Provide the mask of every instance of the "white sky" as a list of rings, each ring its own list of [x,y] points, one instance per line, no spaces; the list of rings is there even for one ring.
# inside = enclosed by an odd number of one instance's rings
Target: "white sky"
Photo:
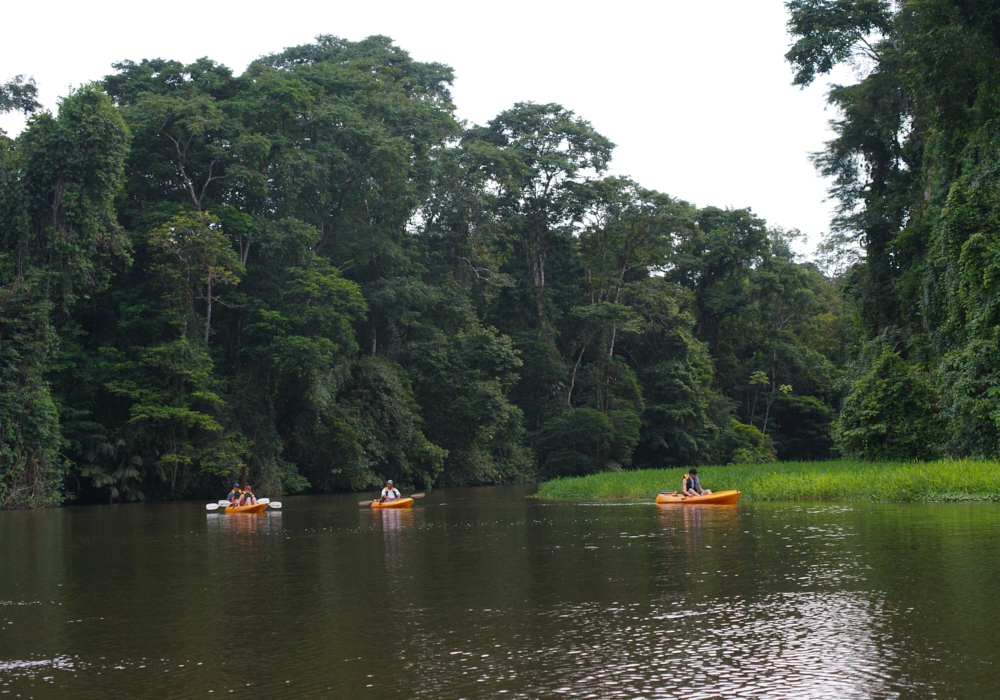
[[[380,2],[292,0],[278,2],[209,0],[170,4],[107,0],[55,0],[43,3],[7,3],[3,9],[4,40],[0,46],[0,81],[21,73],[35,76],[44,105],[52,109],[69,88],[105,76],[114,60],[162,57],[188,62],[205,55],[240,72],[253,59],[326,33],[357,40],[372,34],[386,34],[418,60],[443,62],[455,68],[454,96],[460,117],[480,124],[517,101],[558,102],[592,122],[597,129],[618,144],[612,166],[615,173],[630,175],[643,185],[701,205],[749,207],[773,224],[804,231],[811,249],[828,226],[831,204],[825,201],[826,186],[807,158],[831,137],[827,124],[833,113],[824,109],[825,82],[804,90],[791,86],[792,73],[782,57],[789,45],[783,0],[617,0],[504,0],[490,3],[453,0],[384,0]],[[15,134],[24,122],[17,115],[0,116],[0,127]]]

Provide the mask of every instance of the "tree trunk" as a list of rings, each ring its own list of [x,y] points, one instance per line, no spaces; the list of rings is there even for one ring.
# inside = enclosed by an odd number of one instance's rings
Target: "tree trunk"
[[[206,298],[207,302],[205,327],[204,336],[204,341],[207,346],[209,344],[212,310],[212,279],[210,275],[206,283]]]
[[[575,385],[575,378],[577,374],[577,371],[589,343],[589,338],[584,343],[579,356],[574,364],[567,396],[567,407],[572,408],[571,400]]]
[[[530,243],[526,248],[526,263],[531,271],[533,290],[535,298],[538,328],[543,341],[550,342],[551,337],[549,332],[545,302],[545,273],[546,255],[545,240],[547,232],[544,222],[537,222],[530,239]]]

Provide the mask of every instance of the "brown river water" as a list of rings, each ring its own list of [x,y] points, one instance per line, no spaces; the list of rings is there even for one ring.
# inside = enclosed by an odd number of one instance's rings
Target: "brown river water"
[[[202,503],[141,504],[0,513],[0,697],[43,698],[514,698],[1000,698],[1000,504],[745,503],[737,506],[591,505],[542,503],[528,497],[530,486],[432,491],[410,511],[374,511],[357,507],[358,495],[283,498],[284,509],[258,517],[207,513]]]

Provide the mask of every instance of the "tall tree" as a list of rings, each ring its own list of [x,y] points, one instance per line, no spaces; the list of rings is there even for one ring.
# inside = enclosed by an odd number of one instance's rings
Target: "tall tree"
[[[525,279],[531,292],[535,309],[534,325],[546,341],[551,340],[550,295],[546,282],[548,258],[556,237],[567,235],[578,214],[573,204],[573,185],[582,179],[601,174],[606,169],[614,144],[594,130],[592,125],[559,105],[520,103],[501,113],[484,127],[472,129],[464,139],[468,142],[483,141],[511,154],[514,168],[494,181],[502,190],[499,205],[513,242],[523,260]]]
[[[57,115],[43,113],[31,118],[26,130],[15,142],[0,134],[0,297],[3,303],[0,324],[0,371],[4,385],[0,398],[0,496],[3,507],[48,506],[61,500],[62,480],[67,464],[60,450],[64,442],[59,417],[60,402],[49,381],[56,368],[70,368],[77,331],[69,316],[80,301],[91,298],[107,286],[114,264],[126,257],[127,243],[117,223],[113,202],[120,189],[128,138],[124,124],[108,98],[98,87],[89,84],[62,100]],[[17,81],[5,87],[22,109],[33,108],[34,84]]]

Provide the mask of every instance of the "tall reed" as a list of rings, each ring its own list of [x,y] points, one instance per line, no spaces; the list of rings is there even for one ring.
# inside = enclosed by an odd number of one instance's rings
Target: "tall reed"
[[[941,460],[932,462],[894,462],[882,463],[843,461],[770,463],[755,465],[708,466],[697,468],[702,486],[714,490],[739,489],[747,500],[838,500],[919,502],[938,501],[1000,501],[1000,462],[983,460]],[[548,500],[600,501],[652,500],[660,490],[679,490],[685,468],[610,472],[581,477],[557,479],[540,484],[536,497]]]

